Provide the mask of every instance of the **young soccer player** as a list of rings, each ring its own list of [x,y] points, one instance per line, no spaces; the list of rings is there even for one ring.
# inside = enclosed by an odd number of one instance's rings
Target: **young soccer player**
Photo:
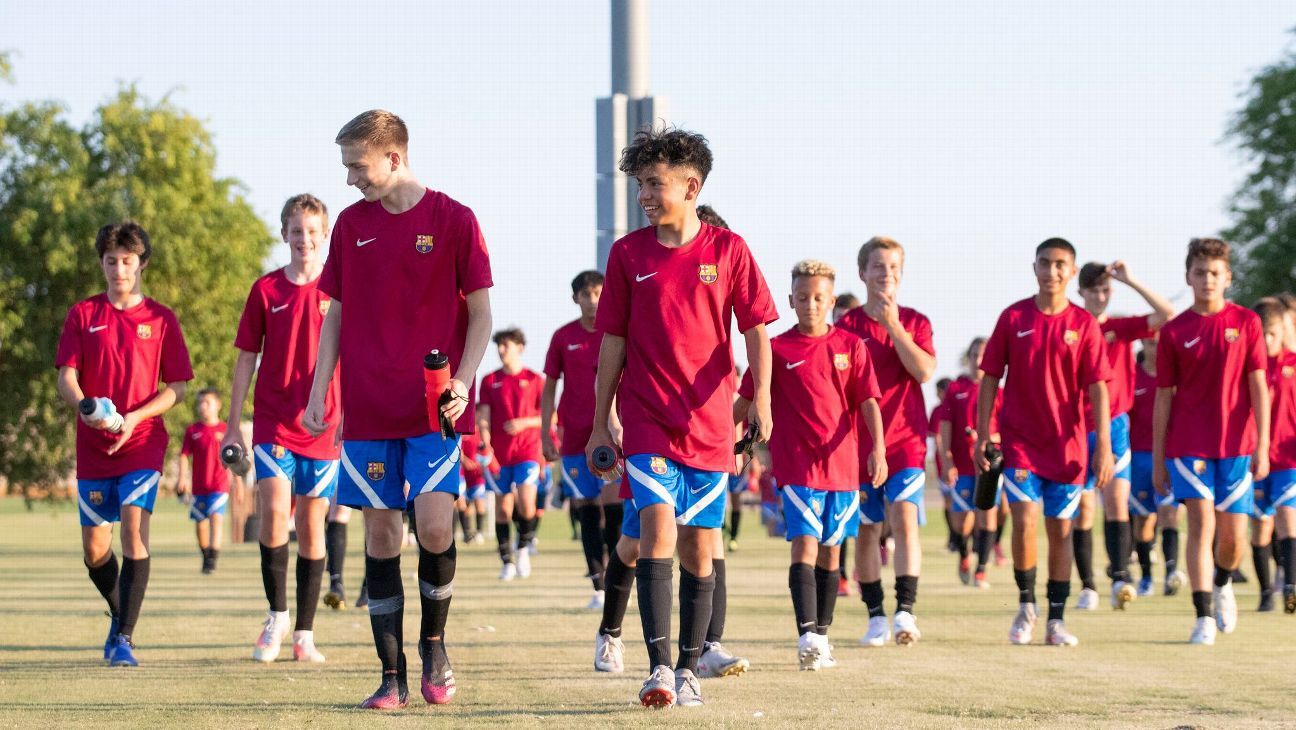
[[[510,581],[516,577],[527,578],[531,575],[530,548],[536,532],[538,500],[537,493],[543,467],[541,448],[541,402],[544,377],[523,366],[521,359],[526,343],[524,333],[515,327],[495,332],[493,339],[503,367],[483,377],[479,387],[477,417],[483,445],[495,454],[500,463],[500,477],[495,481],[496,495],[495,527],[502,567],[499,580]],[[518,539],[516,552],[511,546],[510,521],[517,521]]]
[[[850,583],[847,577],[851,572],[847,569],[851,562],[849,557],[851,538],[844,538],[839,548],[839,570],[841,577],[839,581],[838,597],[850,596]],[[852,293],[847,292],[837,295],[832,313],[832,323],[836,324],[845,313],[859,306],[861,301]]]
[[[487,520],[487,500],[486,469],[480,458],[480,443],[477,434],[466,434],[461,437],[461,469],[465,486],[464,498],[474,519],[473,544],[481,544],[485,543],[485,532]]]
[[[184,433],[179,460],[179,491],[190,498],[189,508],[190,518],[194,521],[197,541],[203,557],[201,570],[205,575],[215,571],[221,545],[222,525],[229,499],[230,475],[220,459],[220,445],[225,435],[226,425],[219,420],[220,400],[215,390],[209,388],[198,392],[196,406],[199,420],[188,427]]]
[[[141,294],[142,276],[153,253],[149,236],[138,223],[127,221],[103,226],[96,235],[95,248],[106,283],[106,292],[72,305],[65,321],[55,358],[58,393],[78,415],[76,435],[77,486],[84,562],[93,583],[108,604],[110,625],[102,653],[111,666],[138,666],[132,642],[150,572],[149,525],[168,440],[162,415],[184,397],[185,384],[193,375],[185,340],[173,311]],[[84,415],[78,408],[83,398],[109,398],[121,420]],[[123,558],[120,568],[112,550],[113,524],[120,521]]]
[[[1269,579],[1269,562],[1274,556],[1273,538],[1275,531],[1278,542],[1277,556],[1282,575],[1284,608],[1287,613],[1296,613],[1296,543],[1296,354],[1286,348],[1286,308],[1280,299],[1267,297],[1257,302],[1255,310],[1260,319],[1268,357],[1267,376],[1271,398],[1270,474],[1266,479],[1255,483],[1256,514],[1266,519],[1253,520],[1253,528],[1260,527],[1253,535],[1253,557],[1261,588],[1260,611],[1273,611],[1273,594]]]
[[[335,610],[345,610],[347,606],[344,579],[344,569],[347,546],[348,529],[351,511],[349,507],[337,504],[335,500],[330,504],[325,531],[326,569],[331,584],[323,599],[324,604]]]
[[[897,294],[903,275],[904,249],[897,241],[884,237],[873,237],[861,247],[857,259],[860,279],[868,287],[865,304],[844,314],[837,325],[865,340],[881,394],[879,401],[885,426],[888,480],[880,487],[861,481],[861,519],[856,560],[862,598],[870,613],[869,628],[860,642],[868,646],[882,646],[893,633],[898,645],[911,645],[921,638],[914,613],[921,563],[921,544],[918,529],[925,482],[927,417],[921,386],[934,372],[936,363],[930,321],[917,310],[897,304]],[[879,544],[884,520],[889,523],[895,538],[895,592],[897,604],[893,626],[889,626],[884,613],[880,571],[882,560]],[[859,461],[865,463],[874,449],[871,440],[861,433]]]
[[[1156,337],[1142,339],[1136,366],[1132,404],[1129,414],[1131,452],[1131,484],[1129,504],[1133,527],[1135,552],[1138,557],[1142,574],[1138,589],[1138,596],[1148,596],[1153,594],[1152,555],[1158,526],[1161,530],[1165,570],[1164,595],[1174,595],[1188,578],[1178,568],[1178,505],[1172,495],[1164,499],[1158,495],[1152,481],[1153,414],[1156,389]]]
[[[1173,316],[1174,310],[1169,302],[1134,278],[1122,260],[1109,264],[1090,262],[1081,267],[1078,279],[1079,291],[1086,310],[1098,320],[1112,377],[1108,385],[1111,412],[1114,477],[1108,484],[1097,484],[1090,472],[1081,496],[1080,509],[1073,532],[1073,543],[1076,565],[1083,585],[1076,608],[1091,610],[1097,608],[1098,596],[1093,578],[1092,536],[1095,508],[1095,486],[1102,489],[1105,543],[1110,565],[1112,608],[1123,610],[1137,596],[1128,565],[1132,536],[1129,516],[1130,460],[1129,412],[1132,407],[1135,371],[1132,344],[1153,334]],[[1153,311],[1149,314],[1129,317],[1111,317],[1106,313],[1113,292],[1112,280],[1124,284],[1139,294]],[[1091,451],[1095,438],[1092,407],[1086,407],[1086,419]]]
[[[1045,643],[1054,646],[1074,646],[1079,640],[1067,630],[1063,621],[1073,557],[1071,531],[1089,462],[1099,484],[1106,484],[1113,471],[1107,386],[1110,375],[1099,326],[1093,316],[1067,300],[1066,287],[1076,274],[1074,246],[1060,238],[1047,239],[1036,248],[1033,267],[1039,289],[1036,295],[1011,305],[1000,316],[982,354],[975,459],[979,473],[989,468],[985,450],[993,432],[991,418],[1001,380],[1007,372],[999,423],[1003,444],[1003,488],[1007,493],[1013,520],[1012,550],[1020,607],[1009,633],[1011,644],[1030,644],[1036,620],[1036,528],[1042,499],[1048,543],[1048,618]],[[1092,454],[1087,446],[1083,407],[1085,392],[1094,408],[1096,438]]]
[[[638,180],[638,199],[650,225],[619,240],[612,249],[595,326],[604,333],[597,376],[594,428],[586,452],[614,444],[609,422],[614,393],[621,412],[626,465],[642,529],[637,573],[640,611],[652,670],[639,695],[646,706],[701,705],[702,698],[695,672],[710,620],[715,581],[711,552],[724,516],[724,494],[734,458],[732,444],[733,362],[729,322],[735,316],[746,343],[754,384],[749,420],[757,426],[757,441],[767,441],[771,426],[769,395],[770,349],[764,325],[778,318],[767,286],[745,242],[734,233],[701,222],[696,213],[697,197],[711,167],[712,156],[702,135],[674,130],[641,130],[622,154],[620,169]],[[670,614],[673,555],[678,541],[681,562],[681,619],[678,674],[670,668]]]
[[[333,302],[319,287],[328,227],[328,212],[322,201],[306,193],[288,199],[281,211],[281,236],[289,248],[290,264],[258,279],[251,287],[233,344],[239,350],[232,379],[230,412],[224,443],[246,448],[238,423],[255,372],[252,458],[255,465],[260,532],[261,576],[269,610],[251,654],[254,660],[268,663],[277,660],[284,639],[291,635],[294,660],[321,663],[325,657],[315,648],[313,626],[325,566],[325,522],[337,488],[339,467],[336,433],[338,401],[336,384],[325,393],[331,427],[319,436],[309,433],[302,423],[319,345],[321,326]],[[290,523],[295,527],[297,546],[296,573],[296,623],[290,624],[287,596]]]
[[[807,259],[792,268],[792,291],[789,299],[799,321],[792,329],[771,339],[772,363],[771,402],[779,428],[773,433],[770,445],[773,473],[781,487],[782,505],[788,520],[786,536],[792,547],[789,581],[798,634],[798,662],[802,671],[816,671],[837,665],[827,638],[837,596],[839,574],[837,548],[844,536],[857,532],[861,478],[876,488],[886,481],[886,456],[878,390],[864,342],[843,330],[826,324],[833,301],[834,269],[824,262]],[[858,452],[856,416],[869,431],[873,447],[861,473]],[[744,378],[734,410],[737,421],[741,421],[751,404],[752,378]]]
[[[419,560],[417,573],[422,617],[419,632],[422,695],[429,704],[449,703],[458,689],[446,652],[444,631],[452,594],[457,555],[453,538],[454,502],[460,491],[458,436],[445,437],[436,425],[442,416],[461,434],[473,431],[471,385],[491,334],[489,288],[492,284],[488,252],[475,217],[467,207],[417,182],[408,164],[408,130],[399,116],[373,109],[348,122],[336,137],[349,182],[365,197],[341,213],[333,231],[334,242],[320,280],[320,289],[334,300],[323,325],[311,399],[302,423],[317,436],[330,427],[325,397],[340,361],[343,423],[339,502],[364,509],[367,581],[371,627],[382,670],[382,685],[361,707],[387,710],[404,706],[408,696],[403,645],[404,592],[400,570],[401,514],[411,501],[417,514]],[[423,358],[435,349],[448,356],[453,378],[431,414],[427,406]]]
[[[1213,645],[1217,629],[1227,634],[1236,628],[1237,608],[1230,574],[1240,564],[1247,519],[1253,506],[1252,479],[1262,480],[1269,475],[1269,408],[1264,341],[1258,316],[1224,298],[1232,279],[1228,244],[1218,239],[1193,239],[1188,246],[1186,281],[1193,290],[1194,304],[1164,326],[1159,335],[1157,365],[1158,388],[1154,408],[1153,479],[1159,493],[1170,492],[1185,505],[1188,519],[1187,564],[1197,618],[1189,643]]]

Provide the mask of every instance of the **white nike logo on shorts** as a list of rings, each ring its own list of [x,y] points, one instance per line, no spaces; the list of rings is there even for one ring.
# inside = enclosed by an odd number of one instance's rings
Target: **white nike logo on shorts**
[[[653,272],[646,275],[636,275],[636,282],[642,282],[656,275],[657,272]]]
[[[356,243],[357,247],[362,247],[367,244],[376,240],[376,237],[364,240],[358,239]]]

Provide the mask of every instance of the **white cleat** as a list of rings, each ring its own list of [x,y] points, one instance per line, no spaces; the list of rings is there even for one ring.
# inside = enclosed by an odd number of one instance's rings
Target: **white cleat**
[[[517,568],[513,562],[508,562],[503,564],[500,573],[498,577],[500,581],[504,581],[506,582],[514,580],[517,576]]]
[[[526,550],[520,550],[515,557],[516,563],[516,569],[517,577],[524,579],[529,578],[531,574],[530,552]]]
[[[822,667],[822,649],[819,635],[813,632],[806,632],[799,637],[798,648],[798,658],[800,671],[819,671]]]
[[[1096,610],[1099,603],[1099,597],[1096,590],[1085,588],[1079,594],[1075,608],[1079,610]]]
[[[875,616],[870,618],[866,634],[861,638],[860,643],[865,646],[874,647],[880,647],[885,645],[891,638],[891,632],[889,620],[884,616]]]
[[[1168,596],[1176,595],[1181,588],[1187,583],[1187,574],[1177,569],[1166,577],[1164,586],[1163,595]]]
[[[586,606],[586,610],[593,611],[603,610],[605,598],[605,594],[603,590],[596,590],[593,594],[589,602]]]
[[[538,546],[539,538],[534,536],[526,552],[530,555],[534,556],[538,554]]]
[[[828,641],[828,637],[820,635],[820,669],[825,670],[835,668],[838,664],[833,652],[834,648]]]
[[[1053,646],[1065,646],[1069,647],[1078,645],[1079,641],[1077,637],[1070,633],[1066,628],[1063,621],[1059,619],[1055,619],[1047,621],[1046,630],[1046,645]]]
[[[479,532],[473,535],[471,542],[473,544],[480,545],[485,544],[486,539],[483,533]]]
[[[1217,629],[1222,633],[1228,634],[1233,632],[1236,628],[1238,617],[1238,610],[1232,582],[1222,587],[1215,587],[1213,596]]]
[[[1215,624],[1215,620],[1210,617],[1197,617],[1194,628],[1189,640],[1189,643],[1193,645],[1214,645],[1216,636],[1217,628]]]
[[[283,640],[290,635],[289,616],[288,612],[276,612],[270,611],[263,625],[263,629],[256,642],[253,652],[253,660],[268,663],[274,662],[280,653]]]
[[[705,643],[703,651],[699,659],[697,675],[700,678],[717,678],[729,676],[738,676],[746,672],[750,665],[747,659],[734,655],[718,642]]]
[[[1033,631],[1037,618],[1037,610],[1035,604],[1023,603],[1019,607],[1019,611],[1010,627],[1009,636],[1010,643],[1017,645],[1029,645],[1033,638]]]
[[[624,647],[620,638],[607,635],[599,632],[596,637],[596,644],[594,665],[597,672],[620,673],[624,671],[624,665],[623,661]]]
[[[1112,584],[1111,603],[1114,610],[1125,610],[1129,604],[1135,601],[1137,594],[1136,590],[1133,584],[1123,581],[1117,581]]]
[[[915,618],[911,613],[904,611],[898,611],[894,617],[893,631],[896,644],[902,646],[909,646],[920,640],[921,634],[917,627]]]
[[[312,663],[322,663],[326,661],[325,656],[315,648],[312,630],[299,630],[292,633],[294,661]]]

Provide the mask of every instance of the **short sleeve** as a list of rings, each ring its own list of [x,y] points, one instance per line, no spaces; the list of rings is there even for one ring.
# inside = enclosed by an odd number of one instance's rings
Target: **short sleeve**
[[[1178,373],[1176,357],[1177,352],[1169,333],[1163,328],[1157,344],[1156,377],[1158,388],[1172,388],[1176,386],[1178,378]]]
[[[1096,320],[1089,317],[1083,328],[1079,366],[1079,381],[1082,386],[1086,387],[1095,383],[1109,381],[1112,377],[1105,350],[1105,341],[1101,334]]]
[[[185,432],[182,438],[182,443],[180,451],[180,455],[189,455],[193,453],[193,448],[192,446],[194,430],[192,426],[185,430]]]
[[[235,347],[246,352],[257,353],[261,352],[264,342],[266,319],[266,303],[258,280],[253,286],[250,291],[240,318],[234,342]]]
[[[761,324],[770,324],[778,319],[778,312],[766,282],[746,243],[740,237],[734,236],[732,250],[733,284],[732,295],[733,309],[740,332],[745,332]]]
[[[318,280],[317,289],[331,298],[343,302],[342,281],[342,256],[346,247],[337,243],[346,239],[346,223],[347,219],[346,210],[337,220],[330,238],[331,243],[322,272]]]
[[[1009,327],[1008,322],[1011,310],[1005,310],[1000,316],[990,336],[987,340],[983,352],[980,367],[983,373],[997,379],[1002,378],[1007,366],[1007,345],[1006,334]]]
[[[753,377],[751,373],[751,368],[748,368],[742,378],[737,392],[740,398],[748,401],[752,401],[754,397],[754,390]]]
[[[880,391],[867,349],[862,340],[856,339],[852,344],[852,377],[849,381],[853,384],[852,403],[852,408],[857,408],[868,400],[880,398]]]
[[[564,345],[561,339],[561,334],[562,330],[560,329],[553,334],[546,356],[543,371],[545,376],[551,380],[556,380],[562,378],[563,368],[563,349]]]
[[[73,306],[68,313],[58,342],[55,359],[55,368],[65,367],[80,368],[82,354],[81,350],[82,340],[82,318],[80,314],[80,308]]]
[[[166,332],[162,346],[162,353],[160,371],[160,381],[166,383],[188,381],[192,380],[194,376],[192,369],[190,357],[180,325],[174,314],[168,310],[166,320]]]
[[[1153,336],[1154,332],[1148,324],[1150,315],[1142,315],[1142,316],[1111,318],[1104,323],[1104,330],[1113,334],[1116,341],[1125,342],[1132,342]]]
[[[1258,370],[1267,370],[1268,358],[1263,336],[1263,332],[1258,315],[1251,314],[1248,318],[1245,327],[1246,332],[1247,354],[1245,371],[1249,373]]]
[[[626,272],[625,256],[626,246],[622,241],[614,245],[609,254],[603,287],[596,316],[596,328],[605,333],[624,338],[628,332],[630,305],[630,295]]]
[[[493,286],[493,282],[488,250],[478,221],[470,209],[463,206],[460,210],[461,219],[459,229],[459,239],[456,243],[456,272],[461,292],[467,294],[483,289],[487,289]]]
[[[536,411],[539,412],[541,408],[545,378],[544,376],[537,373],[534,378],[534,382],[536,387],[532,388],[533,393],[532,398]]]

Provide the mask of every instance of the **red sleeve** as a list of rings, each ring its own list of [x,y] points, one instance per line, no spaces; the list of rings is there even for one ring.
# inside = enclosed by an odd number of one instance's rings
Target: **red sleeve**
[[[733,308],[740,332],[745,332],[758,325],[772,323],[778,319],[778,313],[764,277],[744,241],[735,235],[732,257],[732,264],[734,273],[732,294]],[[606,284],[604,294],[606,297]]]
[[[916,344],[923,350],[929,354],[935,356],[932,328],[930,321],[926,316],[916,312],[912,336]]]
[[[166,318],[166,331],[162,345],[160,372],[160,382],[167,383],[189,381],[194,377],[189,354],[180,325],[174,314],[168,310]]]
[[[65,366],[80,369],[82,321],[79,311],[80,307],[75,306],[69,310],[58,343],[55,360],[55,367],[60,368]]]
[[[545,383],[545,377],[537,373],[535,379],[537,387],[533,388],[534,392],[533,400],[535,409],[537,414],[541,412],[543,390]],[[542,424],[542,428],[549,428],[550,424]]]
[[[261,352],[264,340],[266,317],[266,302],[258,282],[251,288],[239,322],[234,343],[235,347],[246,352],[257,353]]]
[[[948,422],[952,420],[950,413],[950,406],[944,400],[936,406],[932,415],[931,421],[938,429],[941,422]]]
[[[1113,333],[1117,341],[1130,342],[1150,337],[1154,334],[1148,323],[1150,315],[1114,318],[1107,319],[1106,330]]]
[[[324,293],[334,300],[343,301],[342,290],[342,252],[346,247],[337,242],[345,241],[346,236],[345,225],[346,217],[345,210],[336,222],[330,238],[330,249],[317,285],[319,291]]]
[[[1248,318],[1245,328],[1248,346],[1246,365],[1246,372],[1252,372],[1258,370],[1267,370],[1268,364],[1268,358],[1262,330],[1258,316],[1253,315]]]
[[[193,454],[192,441],[193,441],[192,436],[194,429],[193,425],[190,425],[185,431],[182,437],[182,443],[180,451],[181,455],[187,456]]]
[[[747,401],[752,401],[754,397],[754,390],[753,377],[751,373],[751,368],[749,367],[744,374],[737,390],[738,396]]]
[[[1156,379],[1158,388],[1172,388],[1176,386],[1178,378],[1176,356],[1176,349],[1164,328],[1158,340],[1157,347]]]
[[[853,376],[850,380],[854,387],[852,408],[857,408],[870,399],[878,399],[880,395],[880,390],[877,384],[875,373],[868,355],[868,351],[862,340],[857,340],[852,345]]]
[[[492,287],[493,283],[488,252],[484,238],[478,222],[471,210],[465,207],[462,211],[461,232],[461,239],[458,243],[456,260],[457,276],[460,283],[461,291],[465,294]]]
[[[980,369],[987,375],[997,379],[1002,378],[1006,369],[1008,320],[1010,310],[1005,310],[1000,316],[992,333],[985,344],[980,365]]]
[[[1086,387],[1095,383],[1110,381],[1112,377],[1105,351],[1105,341],[1102,336],[1096,321],[1091,318],[1085,323],[1081,336],[1080,371],[1080,385]]]
[[[624,243],[613,246],[610,252],[605,275],[605,279],[596,316],[596,328],[604,333],[625,338],[628,330],[630,307],[630,294],[624,260]]]
[[[563,344],[560,340],[560,335],[561,329],[553,334],[546,356],[543,372],[546,377],[551,380],[556,380],[561,378],[563,369]]]

